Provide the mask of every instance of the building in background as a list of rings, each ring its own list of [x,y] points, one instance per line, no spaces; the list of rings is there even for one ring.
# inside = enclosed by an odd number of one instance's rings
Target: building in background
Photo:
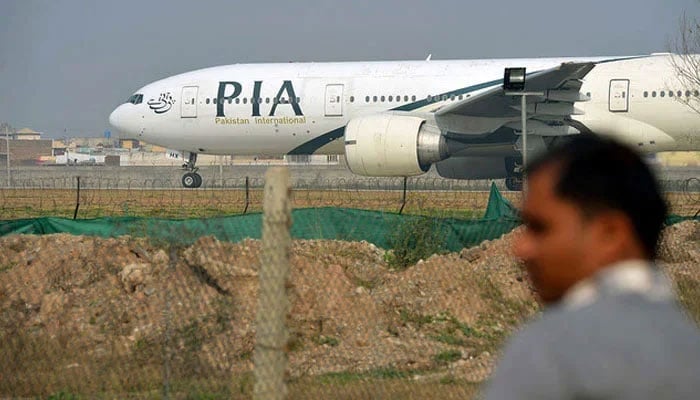
[[[10,138],[13,140],[41,140],[42,133],[33,130],[29,128],[23,128],[15,132],[10,133]]]
[[[8,133],[10,139],[9,148],[10,166],[31,165],[39,165],[45,162],[52,157],[53,153],[52,149],[53,145],[52,140],[41,139],[41,133],[28,128],[24,128],[17,131]],[[8,155],[7,146],[7,142],[3,134],[0,142],[0,164],[6,165]]]

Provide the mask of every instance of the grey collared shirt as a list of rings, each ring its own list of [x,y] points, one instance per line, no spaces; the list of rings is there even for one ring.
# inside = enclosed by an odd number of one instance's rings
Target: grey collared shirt
[[[578,284],[568,291],[560,303],[544,312],[543,317],[527,326],[513,338],[508,345],[486,392],[486,400],[507,399],[700,399],[700,331],[683,313],[675,302],[669,283],[663,275],[646,262],[636,260],[609,266],[592,278]]]

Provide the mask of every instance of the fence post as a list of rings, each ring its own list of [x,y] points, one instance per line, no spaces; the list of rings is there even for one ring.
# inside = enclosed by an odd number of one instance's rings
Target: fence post
[[[80,204],[80,176],[77,176],[77,184],[76,201],[76,205],[74,213],[73,220],[77,219],[77,216]]]
[[[258,400],[281,400],[286,398],[287,388],[284,379],[287,360],[285,351],[287,339],[287,333],[285,325],[288,307],[286,284],[289,273],[289,255],[291,244],[291,222],[290,181],[288,169],[282,167],[271,167],[267,172],[265,177],[266,181],[264,189],[261,267],[259,274],[259,289],[256,322],[256,344],[254,356],[254,368],[255,381],[253,399]]]
[[[243,211],[243,214],[246,214],[249,206],[249,178],[250,177],[246,176],[245,181],[245,207]]]
[[[404,177],[403,180],[403,192],[402,203],[399,211],[399,215],[401,215],[406,204],[407,183],[407,177]]]

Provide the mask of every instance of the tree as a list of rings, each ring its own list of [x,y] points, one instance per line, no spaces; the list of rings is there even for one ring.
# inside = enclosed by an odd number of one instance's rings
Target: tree
[[[700,70],[700,20],[696,17],[691,17],[684,13],[679,20],[679,32],[678,36],[671,44],[672,55],[671,56],[671,63],[677,75],[679,83],[686,93],[686,96],[676,96],[676,100],[685,104],[696,112],[700,113]]]

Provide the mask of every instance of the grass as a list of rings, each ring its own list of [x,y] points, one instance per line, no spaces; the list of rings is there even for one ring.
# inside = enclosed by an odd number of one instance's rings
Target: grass
[[[327,345],[331,347],[335,347],[339,345],[339,341],[336,337],[330,336],[321,335],[315,338],[315,340],[316,344],[321,345]]]
[[[14,263],[10,263],[6,264],[0,264],[0,272],[2,272],[10,270],[16,266],[16,264]]]
[[[241,214],[245,208],[245,192],[240,189],[205,189],[191,190],[169,189],[82,189],[78,218],[91,218],[105,216],[127,216],[173,218],[199,218]],[[76,204],[76,192],[71,189],[0,189],[0,197],[4,200],[0,210],[0,220],[48,216],[72,218]],[[480,218],[488,200],[488,192],[438,191],[409,192],[403,213],[433,217]],[[292,192],[293,208],[324,207],[342,207],[375,210],[389,212],[398,212],[401,207],[401,192],[381,190],[305,190],[299,189]],[[262,189],[252,189],[247,213],[261,212],[263,195]],[[514,201],[518,201],[518,195],[511,195]]]
[[[453,350],[449,350],[447,351],[441,352],[434,356],[433,360],[439,365],[445,365],[451,363],[460,359],[462,355],[461,351]]]

